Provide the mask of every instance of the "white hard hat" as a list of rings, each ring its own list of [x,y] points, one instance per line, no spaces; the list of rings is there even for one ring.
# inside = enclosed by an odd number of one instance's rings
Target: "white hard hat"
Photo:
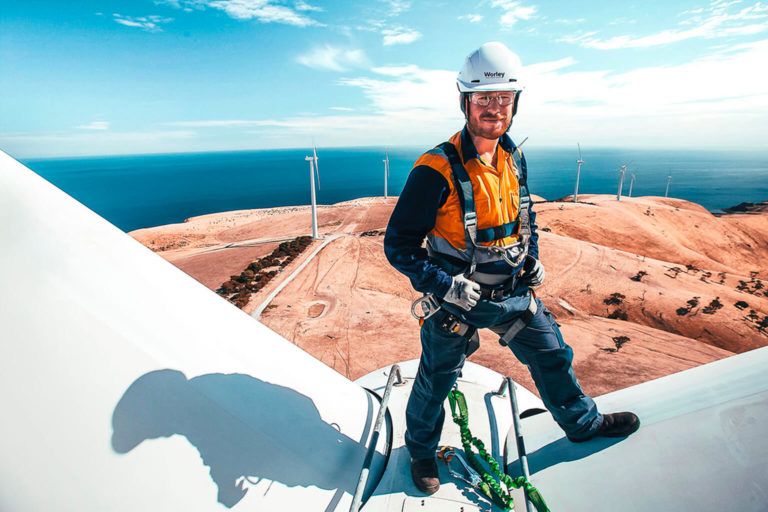
[[[467,57],[463,67],[456,78],[459,91],[463,93],[468,93],[480,91],[519,91],[522,87],[519,81],[520,70],[522,66],[520,58],[502,43],[498,42],[488,42],[481,46]]]

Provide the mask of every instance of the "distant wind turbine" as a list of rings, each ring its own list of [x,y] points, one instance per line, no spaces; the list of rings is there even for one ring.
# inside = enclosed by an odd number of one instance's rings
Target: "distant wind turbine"
[[[317,189],[320,190],[321,188],[320,180],[319,165],[316,148],[316,146],[313,141],[313,154],[315,170],[317,175]]]
[[[383,160],[384,166],[384,198],[387,199],[388,195],[388,188],[389,166],[389,162],[388,153],[385,149],[385,159]]]
[[[580,171],[581,167],[584,162],[582,158],[580,147],[580,143],[577,143],[578,150],[579,154],[579,157],[577,161],[577,173],[574,193],[573,202],[578,202],[578,194],[580,175]]]
[[[316,193],[315,186],[315,172],[317,172],[318,186],[320,180],[316,147],[313,146],[313,155],[305,157],[305,161],[309,162],[311,202],[312,228],[312,235],[313,239],[319,239],[317,217]]]
[[[668,197],[671,180],[672,180],[671,173],[667,176],[666,188],[664,198]]]
[[[617,201],[620,201],[621,199],[622,192],[623,188],[623,184],[627,168],[627,165],[622,165],[619,172],[619,183],[617,195]]]
[[[632,197],[633,187],[636,178],[636,174],[635,173],[631,173],[631,177],[628,195],[628,197]]]

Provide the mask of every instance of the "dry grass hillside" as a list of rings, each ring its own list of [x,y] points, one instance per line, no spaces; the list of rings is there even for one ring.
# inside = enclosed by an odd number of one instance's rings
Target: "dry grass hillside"
[[[575,348],[575,370],[587,392],[597,395],[682,370],[768,344],[768,298],[763,283],[768,267],[768,212],[737,213],[716,217],[697,205],[681,200],[651,197],[623,198],[620,203],[610,196],[582,195],[579,202],[542,202],[537,205],[541,257],[547,269],[547,280],[538,293],[558,319],[567,342]],[[418,325],[410,315],[410,302],[417,297],[406,278],[390,267],[383,254],[383,232],[396,199],[367,198],[319,208],[319,225],[326,240],[314,242],[297,257],[283,258],[278,244],[308,233],[309,207],[297,207],[229,212],[192,218],[184,223],[134,231],[132,236],[215,291],[228,282],[241,287],[250,301],[243,309],[249,313],[264,308],[259,320],[342,374],[354,379],[384,365],[420,356]],[[526,368],[486,330],[481,335],[482,347],[471,359],[533,387]],[[242,272],[249,266],[256,269],[268,266],[274,277],[254,285],[251,272],[245,279]]]

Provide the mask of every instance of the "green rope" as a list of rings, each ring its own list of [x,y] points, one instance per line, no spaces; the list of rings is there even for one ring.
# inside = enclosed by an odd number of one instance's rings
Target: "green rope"
[[[539,491],[523,476],[514,478],[501,471],[499,463],[486,450],[483,442],[471,434],[468,425],[468,410],[464,394],[457,389],[450,392],[448,397],[453,419],[460,429],[462,443],[466,458],[471,466],[478,472],[483,480],[479,486],[480,490],[490,499],[505,510],[510,511],[514,510],[514,501],[509,490],[523,488],[538,512],[550,512]],[[477,449],[477,454],[487,463],[491,470],[490,472],[478,461],[473,446]],[[504,484],[506,489],[501,488],[500,482]]]

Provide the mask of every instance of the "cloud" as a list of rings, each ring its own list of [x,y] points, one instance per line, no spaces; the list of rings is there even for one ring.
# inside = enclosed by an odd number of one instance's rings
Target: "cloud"
[[[296,60],[301,64],[314,69],[340,72],[345,71],[350,68],[361,67],[367,65],[367,58],[363,50],[359,49],[347,49],[330,45],[316,46],[308,52],[297,57]]]
[[[324,10],[319,7],[313,6],[301,0],[297,0],[294,4],[295,9],[299,11],[308,11],[321,12]]]
[[[109,130],[109,122],[105,121],[92,121],[90,123],[78,126],[77,128],[83,130]]]
[[[154,0],[155,5],[166,5],[174,8],[183,10],[185,12],[192,12],[196,10],[204,10],[207,4],[207,0]]]
[[[606,70],[582,71],[573,56],[524,66],[525,89],[513,130],[515,137],[530,136],[534,145],[570,145],[578,141],[590,146],[649,147],[706,147],[715,141],[723,148],[761,147],[764,129],[768,121],[768,86],[760,77],[768,55],[767,40],[743,44],[676,66],[649,66],[619,73]],[[415,65],[372,67],[373,76],[344,77],[338,83],[361,91],[368,103],[354,112],[335,109],[338,114],[252,120],[241,122],[274,147],[286,146],[314,137],[324,145],[419,144],[434,145],[462,127],[455,83],[455,70],[425,69]],[[717,87],[701,86],[712,83],[712,77],[718,77]],[[232,121],[218,123],[222,126],[232,125]]]
[[[768,123],[768,85],[761,78],[764,62],[768,62],[768,43],[767,39],[724,48],[684,64],[647,66],[620,73],[604,70],[585,71],[579,68],[579,62],[571,56],[526,65],[523,70],[524,90],[513,130],[515,138],[531,137],[531,145],[571,145],[578,141],[584,146],[657,148],[662,147],[687,147],[762,148],[764,128]],[[429,69],[414,65],[372,67],[370,73],[339,79],[338,84],[361,92],[366,101],[359,108],[329,107],[334,112],[328,115],[296,114],[282,118],[186,121],[167,124],[182,129],[209,128],[220,132],[219,141],[242,141],[251,145],[255,134],[263,147],[293,147],[307,143],[314,137],[321,145],[434,145],[461,128],[463,121],[458,104],[454,70]],[[713,84],[712,77],[717,77],[717,87],[703,84]]]
[[[417,65],[408,65],[406,66],[391,66],[375,67],[371,69],[375,73],[388,76],[393,76],[395,77],[407,75],[415,75],[419,73],[420,69]]]
[[[537,8],[534,6],[529,6],[525,5],[521,2],[513,0],[491,0],[491,5],[492,7],[501,9],[503,12],[500,18],[500,24],[503,26],[509,27],[515,24],[520,20],[529,20],[536,16]]]
[[[391,127],[397,125],[399,130],[411,131],[419,129],[409,125],[411,122],[434,127],[434,121],[460,118],[455,81],[456,72],[421,68],[415,65],[398,67],[381,67],[372,69],[382,78],[361,77],[343,78],[337,81],[339,85],[360,89],[370,104],[365,108],[371,114],[361,115],[308,116],[297,115],[286,119],[252,120],[222,120],[182,121],[165,124],[172,126],[191,128],[248,126],[259,127],[298,128],[308,122],[307,126],[321,126],[324,121],[357,129],[364,120],[380,120],[387,118],[383,125]],[[331,109],[347,113],[346,107],[331,107]],[[397,123],[407,120],[403,125]]]
[[[262,23],[280,23],[300,27],[322,25],[317,21],[301,13],[304,12],[319,11],[323,9],[311,5],[302,0],[297,0],[293,9],[273,0],[155,0],[165,4],[188,12],[208,8],[220,10],[224,12],[233,19],[242,20],[250,20],[254,19]]]
[[[94,131],[27,133],[0,133],[0,147],[12,148],[15,157],[36,157],[88,155],[105,155],[147,153],[157,153],[200,150],[200,143],[195,132],[179,130],[157,130],[118,132],[98,130]]]
[[[139,17],[124,16],[118,13],[113,13],[113,18],[116,23],[126,26],[137,28],[149,32],[162,32],[160,25],[173,21],[173,18],[171,18],[154,15]]]
[[[625,17],[620,17],[608,22],[608,25],[621,25],[636,24],[638,20],[634,19]]]
[[[319,144],[343,146],[380,144],[395,145],[411,145],[418,141],[433,144],[445,139],[454,130],[460,129],[462,117],[459,108],[455,82],[456,72],[421,68],[414,65],[407,66],[374,68],[375,78],[363,76],[342,79],[337,82],[341,85],[360,90],[368,102],[366,106],[353,111],[347,107],[329,107],[337,113],[326,115],[295,115],[284,118],[237,120],[190,121],[170,123],[174,126],[191,128],[240,126],[251,128],[245,132],[249,141],[254,141],[253,134],[259,134],[257,139],[268,147],[288,147],[303,144],[315,137]]]
[[[525,73],[529,74],[538,75],[546,73],[550,73],[573,65],[578,62],[572,57],[566,57],[561,59],[553,61],[547,61],[531,65],[525,67]]]
[[[662,30],[653,34],[643,36],[621,35],[608,38],[599,38],[597,32],[588,32],[559,38],[558,42],[578,44],[584,47],[603,50],[609,50],[629,48],[645,48],[665,45],[696,38],[704,38],[708,39],[721,37],[754,35],[768,30],[768,6],[759,2],[741,9],[736,12],[729,12],[729,7],[740,2],[724,2],[719,0],[712,2],[706,9],[683,12],[693,16],[680,21],[678,28]]]
[[[382,78],[358,77],[340,79],[339,84],[361,89],[370,102],[372,111],[388,115],[406,116],[415,112],[427,122],[432,117],[443,119],[447,117],[454,118],[458,110],[458,98],[456,90],[456,71],[425,69],[414,65],[399,67],[381,67],[372,69]]]
[[[410,44],[421,38],[422,34],[416,30],[399,27],[398,28],[384,29],[381,32],[383,36],[383,42],[384,46],[389,46],[399,44]]]
[[[422,34],[416,30],[401,26],[388,27],[386,20],[380,19],[369,19],[363,24],[358,25],[354,28],[359,31],[379,32],[383,35],[383,46],[390,46],[400,44],[410,44],[421,38]]]
[[[692,9],[684,11],[679,15],[682,16],[688,14],[702,14],[705,10],[705,8],[701,7],[700,8]]]
[[[259,121],[234,119],[235,120],[205,120],[183,121],[168,122],[163,125],[188,128],[208,128],[245,127],[259,125]]]
[[[561,18],[553,20],[553,23],[560,25],[572,25],[584,23],[586,20],[586,18]]]
[[[207,3],[210,7],[222,10],[234,19],[245,20],[255,19],[263,23],[280,23],[302,27],[319,24],[318,22],[299,13],[287,7],[275,4],[265,0],[214,0]]]
[[[398,16],[403,13],[411,9],[411,2],[407,0],[384,0],[384,2],[387,6],[387,10],[386,14],[391,17]]]
[[[425,149],[445,139],[462,126],[460,114],[437,116],[418,111],[387,114],[353,114],[310,117],[296,117],[266,120],[262,126],[249,132],[249,136],[257,135],[256,139],[267,143],[266,147],[306,146],[312,139],[322,146],[339,146],[344,147],[365,145],[408,146],[423,144]]]
[[[466,14],[468,15],[459,16],[458,19],[461,20],[465,20],[471,23],[477,23],[483,20],[483,15],[479,14]]]
[[[556,144],[589,139],[593,145],[656,146],[683,146],[704,147],[715,141],[727,147],[758,146],[762,126],[768,125],[768,85],[759,77],[768,58],[768,39],[708,55],[677,66],[648,66],[620,73],[605,71],[581,71],[575,68],[575,60],[568,58],[525,67],[525,91],[521,100],[519,127],[533,138],[547,144]]]

